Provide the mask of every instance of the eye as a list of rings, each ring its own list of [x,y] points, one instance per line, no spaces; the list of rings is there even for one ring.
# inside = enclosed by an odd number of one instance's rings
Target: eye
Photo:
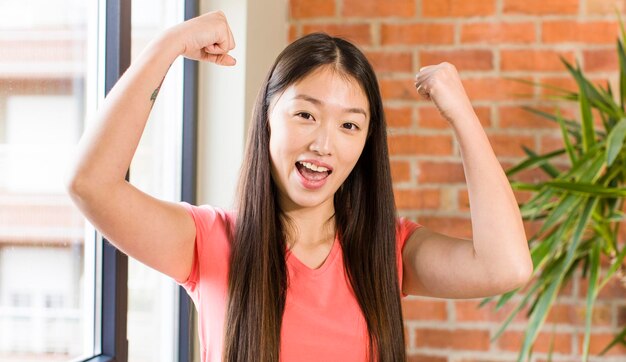
[[[342,128],[349,130],[356,130],[361,129],[354,123],[350,122],[346,122],[342,124]]]
[[[310,113],[306,112],[299,112],[295,115],[305,119],[310,120],[314,120],[313,116]]]

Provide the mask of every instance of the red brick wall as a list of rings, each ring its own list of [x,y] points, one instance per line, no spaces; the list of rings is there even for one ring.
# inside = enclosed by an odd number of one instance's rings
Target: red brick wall
[[[290,0],[289,40],[313,31],[324,31],[350,39],[364,50],[377,71],[388,117],[390,148],[397,203],[400,213],[442,233],[471,239],[471,227],[468,199],[459,150],[451,130],[429,103],[418,98],[413,87],[414,73],[422,66],[446,60],[456,65],[496,154],[504,167],[508,168],[523,157],[522,144],[541,153],[560,147],[558,130],[550,123],[520,110],[520,105],[549,106],[548,102],[538,99],[545,92],[505,78],[515,77],[572,87],[573,83],[559,60],[560,55],[571,61],[577,59],[586,73],[596,80],[615,79],[617,64],[613,48],[618,31],[615,9],[625,11],[624,1],[603,0]],[[499,340],[489,342],[508,313],[487,308],[476,309],[480,300],[450,300],[410,297],[403,300],[407,332],[407,347],[412,360],[430,362],[515,361],[527,321],[520,315]],[[534,348],[536,361],[545,361],[553,329],[555,361],[580,361],[584,316],[585,281],[579,277],[563,291]],[[603,291],[595,309],[591,353],[596,354],[611,340],[618,327],[626,325],[626,291],[616,280]],[[626,349],[615,348],[608,356],[594,361],[626,360]],[[516,192],[520,202],[529,196]],[[531,180],[537,174],[529,173],[523,177]],[[527,236],[532,235],[532,225],[528,225]]]

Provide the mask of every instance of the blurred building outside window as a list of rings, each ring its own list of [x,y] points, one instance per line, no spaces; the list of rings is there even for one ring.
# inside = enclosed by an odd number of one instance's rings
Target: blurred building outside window
[[[81,360],[99,353],[96,326],[98,311],[96,273],[98,242],[95,232],[66,195],[63,177],[74,155],[76,145],[85,128],[92,121],[103,91],[99,80],[103,67],[99,43],[103,38],[102,10],[104,1],[59,0],[55,1],[32,0],[0,2],[0,361],[12,362]],[[131,182],[142,190],[162,199],[178,202],[180,195],[180,155],[182,116],[182,61],[173,64],[163,85],[144,136],[131,167]],[[132,260],[129,266],[128,340],[130,361],[172,361],[176,353],[178,288],[172,280]],[[182,19],[182,2],[133,0],[132,58],[159,32]]]

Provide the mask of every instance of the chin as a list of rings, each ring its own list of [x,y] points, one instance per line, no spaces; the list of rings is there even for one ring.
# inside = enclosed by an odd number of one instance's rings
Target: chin
[[[305,195],[299,194],[301,195],[288,195],[291,206],[297,208],[310,208],[322,205],[330,198],[333,196],[328,197],[321,195]]]

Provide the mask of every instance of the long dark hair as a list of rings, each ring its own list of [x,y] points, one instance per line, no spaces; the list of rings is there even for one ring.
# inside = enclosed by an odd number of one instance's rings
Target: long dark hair
[[[369,361],[405,361],[405,349],[396,254],[395,226],[396,214],[390,172],[384,115],[380,92],[374,71],[361,51],[347,41],[320,33],[303,36],[285,48],[277,58],[260,90],[253,113],[239,185],[238,214],[232,242],[223,359],[228,362],[279,361],[281,323],[284,310],[288,278],[285,257],[286,227],[279,208],[277,187],[271,177],[268,114],[271,98],[322,66],[332,66],[338,71],[355,79],[363,89],[369,101],[370,121],[367,139],[362,153],[353,170],[334,196],[337,231],[343,252],[345,271],[367,324],[369,339]]]

